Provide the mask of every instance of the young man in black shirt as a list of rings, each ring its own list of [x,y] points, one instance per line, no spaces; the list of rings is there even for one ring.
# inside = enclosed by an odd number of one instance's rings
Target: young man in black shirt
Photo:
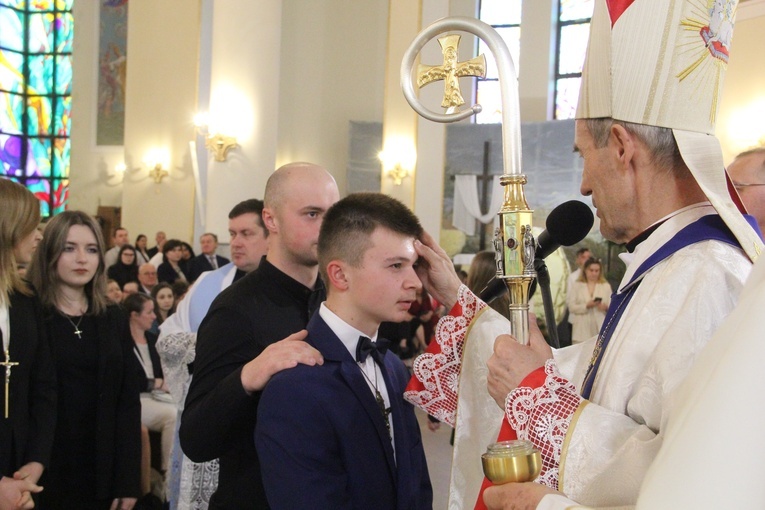
[[[200,462],[220,458],[220,472],[218,489],[210,501],[210,509],[253,509],[268,508],[261,480],[260,467],[253,442],[259,394],[274,373],[301,363],[311,365],[324,363],[320,353],[303,341],[306,336],[305,327],[310,317],[325,298],[324,286],[318,276],[317,248],[319,229],[325,213],[339,198],[337,186],[331,175],[321,167],[307,163],[292,163],[282,167],[272,174],[266,186],[263,216],[264,224],[269,231],[269,249],[266,257],[257,269],[221,293],[213,303],[198,332],[194,373],[186,401],[180,432],[181,446],[191,461]]]

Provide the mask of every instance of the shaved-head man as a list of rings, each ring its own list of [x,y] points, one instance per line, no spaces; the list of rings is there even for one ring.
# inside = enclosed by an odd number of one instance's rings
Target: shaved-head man
[[[757,221],[761,232],[765,231],[765,147],[760,147],[740,153],[727,169],[729,175],[747,210]]]
[[[311,365],[324,363],[320,353],[304,342],[307,321],[327,295],[318,276],[318,236],[324,213],[340,198],[335,180],[323,167],[309,163],[291,163],[276,170],[267,181],[262,219],[270,235],[267,256],[257,269],[221,293],[213,303],[198,332],[194,373],[181,423],[180,436],[183,450],[192,461],[199,462],[220,458],[219,485],[209,504],[211,509],[268,508],[261,479],[260,467],[253,442],[257,405],[261,391],[274,373],[301,363]]]

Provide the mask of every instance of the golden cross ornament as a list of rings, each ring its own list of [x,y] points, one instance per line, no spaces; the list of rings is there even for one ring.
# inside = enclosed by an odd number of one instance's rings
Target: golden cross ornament
[[[5,350],[5,362],[0,362],[0,366],[5,366],[5,402],[4,417],[7,418],[9,417],[9,387],[12,367],[20,365],[19,363],[10,361],[10,357],[9,350]]]
[[[458,49],[461,35],[449,35],[438,39],[443,55],[444,60],[442,65],[432,66],[420,64],[417,71],[417,84],[420,88],[434,81],[444,80],[444,95],[441,107],[446,108],[455,108],[461,106],[465,103],[460,91],[459,78],[464,76],[485,77],[486,71],[486,62],[484,54],[463,62],[458,62]]]

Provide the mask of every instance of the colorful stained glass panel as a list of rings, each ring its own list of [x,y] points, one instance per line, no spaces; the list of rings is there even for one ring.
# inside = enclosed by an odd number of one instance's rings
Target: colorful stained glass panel
[[[72,73],[72,57],[69,55],[55,56],[57,81],[56,82],[55,94],[60,95],[71,95]]]
[[[53,141],[53,158],[52,175],[55,177],[69,177],[71,144],[70,139],[58,138]]]
[[[27,177],[52,177],[51,168],[52,165],[51,160],[51,141],[47,138],[28,138],[30,156],[27,161],[26,173]]]
[[[0,47],[19,51],[23,51],[24,47],[24,41],[21,35],[23,31],[22,18],[22,14],[7,8],[2,8],[2,15],[0,15]]]
[[[55,51],[59,53],[71,53],[72,49],[73,33],[73,17],[71,13],[66,13],[64,14],[58,14],[56,21],[56,44]]]
[[[54,38],[52,22],[54,16],[49,13],[41,13],[39,14],[33,14],[29,16],[29,47],[28,51],[32,53],[47,53],[51,52],[54,45]]]
[[[27,58],[29,70],[29,77],[27,83],[31,93],[38,94],[48,94],[52,93],[53,88],[53,57],[49,55],[42,55],[40,56],[31,56]]]
[[[22,123],[21,121],[23,113],[23,96],[4,92],[0,89],[0,132],[11,134],[22,134]]]
[[[22,68],[23,62],[23,55],[15,52],[0,50],[0,90],[18,93],[24,93],[23,80],[23,74],[18,70]]]
[[[27,134],[31,136],[38,135],[51,135],[52,114],[51,107],[51,98],[47,96],[29,96],[27,112],[28,118]]]
[[[0,134],[0,162],[3,175],[14,176],[21,176],[21,153],[23,142],[22,138],[16,136],[12,136],[4,134]]]
[[[73,31],[72,0],[0,0],[0,177],[12,178],[25,185],[41,200],[41,213],[46,216],[65,210],[68,197],[70,155],[71,89],[72,74],[71,55]]]
[[[52,11],[54,8],[55,0],[29,0],[27,7],[30,11]]]
[[[71,125],[70,117],[71,113],[71,96],[67,96],[59,99],[56,103],[56,109],[54,117],[54,135],[63,136],[69,137]]]

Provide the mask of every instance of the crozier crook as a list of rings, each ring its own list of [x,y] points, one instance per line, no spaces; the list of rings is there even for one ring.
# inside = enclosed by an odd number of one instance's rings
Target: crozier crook
[[[532,215],[525,198],[523,188],[527,178],[521,172],[521,136],[517,77],[511,55],[504,41],[492,27],[476,19],[464,17],[451,17],[436,21],[419,33],[404,54],[400,72],[401,87],[408,103],[422,117],[435,122],[446,123],[460,121],[482,111],[481,105],[476,104],[461,112],[451,112],[459,107],[460,92],[457,81],[460,76],[482,76],[486,68],[479,74],[478,69],[484,60],[482,56],[463,62],[457,62],[457,46],[459,38],[451,36],[439,39],[444,55],[444,63],[440,66],[420,66],[416,79],[421,86],[440,79],[451,81],[445,85],[445,95],[442,105],[449,108],[445,114],[433,112],[420,103],[412,79],[414,63],[421,49],[436,36],[452,31],[463,31],[477,36],[485,42],[494,56],[498,69],[502,109],[503,171],[500,182],[504,189],[504,200],[499,212],[499,227],[496,232],[495,247],[497,251],[497,277],[504,281],[509,291],[511,324],[511,332],[521,344],[528,344],[529,290],[536,276],[533,266],[536,244],[531,235]]]

